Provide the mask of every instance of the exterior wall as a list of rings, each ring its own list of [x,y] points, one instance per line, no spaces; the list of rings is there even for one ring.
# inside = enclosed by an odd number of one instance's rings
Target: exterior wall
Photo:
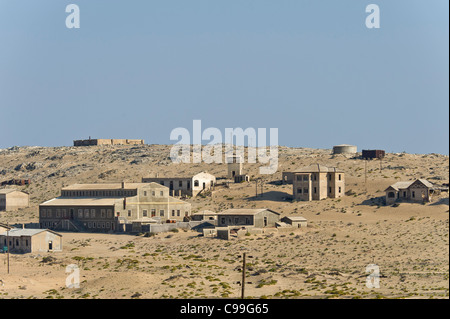
[[[311,174],[309,173],[296,173],[294,174],[293,185],[293,191],[294,199],[299,200],[307,201],[311,201],[312,200],[311,191]]]
[[[275,223],[279,221],[280,219],[280,215],[279,215],[267,210],[264,211],[259,213],[255,215],[255,219],[254,226],[257,228],[271,227],[275,227]]]
[[[282,180],[283,184],[293,184],[294,173],[292,172],[282,172]]]
[[[103,232],[114,231],[116,227],[115,211],[120,207],[112,206],[79,206],[75,205],[71,206],[50,206],[40,205],[39,210],[39,219],[40,227],[55,230],[80,231]]]
[[[247,215],[234,214],[226,215],[218,215],[218,227],[237,226],[253,226],[258,228],[269,227],[275,227],[275,223],[280,220],[279,215],[267,210],[261,212],[254,215],[251,214]]]
[[[254,226],[254,215],[239,215],[235,214],[237,215],[218,215],[218,226],[220,227],[235,226]]]
[[[417,181],[416,181],[407,188],[397,190],[391,187],[386,190],[386,205],[391,205],[397,202],[406,201],[419,202],[417,203],[429,202],[431,199],[430,189],[428,187]]]
[[[16,210],[20,208],[28,207],[29,205],[29,194],[19,191],[15,191],[10,193],[4,194],[0,194],[0,211],[3,211]]]
[[[362,158],[367,159],[379,159],[385,157],[385,151],[383,150],[362,150]]]
[[[345,193],[345,182],[344,173],[338,172],[334,172],[332,173],[328,173],[328,177],[329,183],[328,182],[329,192],[331,189],[331,191],[328,196],[331,198],[336,198],[343,197]]]

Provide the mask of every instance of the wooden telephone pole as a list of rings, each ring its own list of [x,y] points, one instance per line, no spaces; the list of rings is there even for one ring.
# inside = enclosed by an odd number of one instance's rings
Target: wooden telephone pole
[[[7,271],[8,275],[10,273],[10,269],[9,254],[10,247],[9,246],[9,222],[7,222],[7,237],[6,235],[7,243]]]
[[[241,290],[241,299],[244,299],[245,289],[245,284],[246,266],[246,254],[244,251],[243,256],[243,262],[242,273]]]

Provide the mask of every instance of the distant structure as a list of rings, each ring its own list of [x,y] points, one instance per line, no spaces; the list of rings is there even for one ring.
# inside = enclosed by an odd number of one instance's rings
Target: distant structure
[[[18,190],[12,189],[0,189],[0,211],[16,210],[20,208],[24,208],[29,206],[29,194]]]
[[[141,145],[145,144],[143,139],[91,139],[89,136],[89,139],[83,140],[73,140],[74,146],[88,146],[107,145]]]
[[[365,159],[381,159],[385,157],[385,151],[383,150],[362,150],[362,158]]]
[[[169,188],[156,183],[123,183],[99,184],[75,184],[61,189],[61,197],[54,198],[39,205],[39,219],[40,227],[49,229],[88,232],[124,232],[127,224],[149,222],[183,221],[185,216],[191,216],[191,204],[169,196]]]
[[[12,253],[25,254],[23,253],[46,252],[51,252],[62,251],[62,235],[47,229],[23,229],[13,228],[8,231],[0,233],[0,242],[4,248],[9,246],[9,251]],[[9,244],[7,241],[8,237]]]
[[[293,184],[293,196],[295,200],[311,201],[312,200],[319,200],[327,198],[338,198],[344,196],[345,190],[345,175],[343,171],[334,167],[330,168],[319,164],[315,164],[292,172]]]
[[[228,173],[227,177],[230,179],[235,179],[235,177],[243,175],[243,160],[241,156],[236,155],[232,155],[232,156],[227,157],[227,161],[226,161],[228,169]]]
[[[30,179],[13,179],[9,180],[3,181],[0,183],[0,186],[11,185],[16,185],[20,186],[29,185],[31,183]]]
[[[424,179],[417,179],[413,181],[398,182],[390,186],[385,190],[386,194],[386,205],[391,205],[397,202],[403,201],[420,202],[418,203],[431,202],[431,195],[434,191],[434,187],[431,183]]]
[[[339,145],[333,146],[333,154],[353,154],[357,153],[357,146],[345,144],[343,144]]]
[[[206,191],[213,189],[216,183],[216,177],[213,175],[206,172],[201,172],[192,176],[168,177],[146,177],[142,178],[142,182],[145,183],[153,182],[168,187],[170,192],[170,196],[190,196],[195,197],[200,194]]]
[[[301,216],[287,216],[283,218],[282,217],[281,221],[295,228],[300,228],[307,227],[307,219]]]

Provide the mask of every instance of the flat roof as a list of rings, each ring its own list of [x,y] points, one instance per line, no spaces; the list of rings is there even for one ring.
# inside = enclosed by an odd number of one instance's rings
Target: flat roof
[[[115,190],[122,189],[122,182],[116,183],[103,183],[81,184],[73,184],[62,188],[62,190]],[[155,183],[126,183],[125,181],[123,189],[136,189],[142,187],[151,188],[155,187],[161,188],[165,188],[165,186]]]
[[[284,218],[289,219],[292,221],[307,221],[307,219],[301,216],[287,216]]]
[[[57,197],[59,198],[54,198],[43,203],[39,206],[112,206],[124,199],[122,197],[104,198],[91,198],[79,197],[75,198]]]
[[[22,191],[14,189],[0,189],[0,194],[7,194],[18,191],[18,192],[22,192]]]

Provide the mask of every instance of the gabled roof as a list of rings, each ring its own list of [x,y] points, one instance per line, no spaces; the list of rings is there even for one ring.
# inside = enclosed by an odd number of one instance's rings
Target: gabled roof
[[[0,189],[0,194],[8,194],[14,192],[22,192],[22,191],[15,189]]]
[[[389,186],[385,191],[390,190],[388,189],[393,189],[397,191],[404,189],[408,189],[411,185],[417,182],[419,182],[423,184],[425,186],[429,188],[435,187],[431,183],[424,179],[417,179],[413,181],[405,181],[397,182]]]
[[[222,212],[218,213],[218,215],[255,215],[261,212],[265,211],[269,211],[278,215],[280,215],[281,214],[270,209],[229,209]]]
[[[29,236],[33,236],[42,232],[50,232],[56,235],[61,236],[63,236],[51,230],[47,229],[26,229],[16,228],[12,228],[9,232],[5,232],[1,233],[0,234],[1,235],[12,237]]]

